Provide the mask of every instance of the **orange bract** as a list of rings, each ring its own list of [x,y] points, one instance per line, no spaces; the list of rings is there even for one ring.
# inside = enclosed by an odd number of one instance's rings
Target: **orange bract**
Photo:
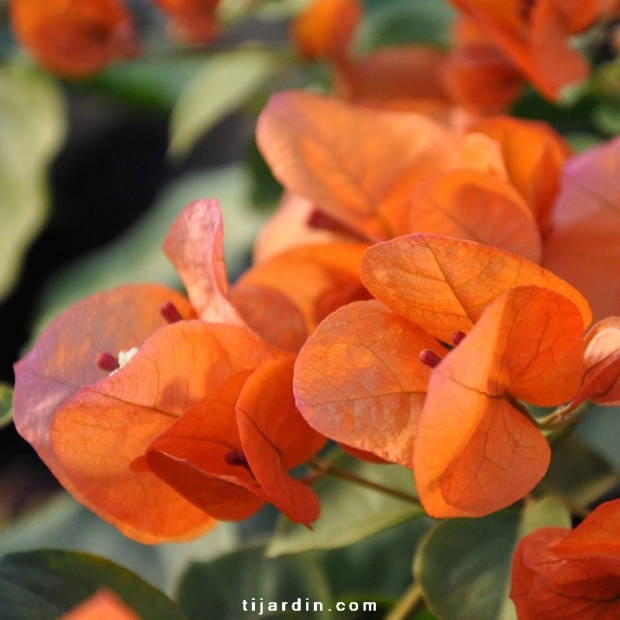
[[[122,57],[134,55],[137,51],[137,40],[130,14],[120,0],[57,0],[46,2],[35,0],[10,0],[9,7],[13,29],[19,41],[31,51],[43,66],[53,72],[72,78],[85,76],[103,68],[112,61]]]
[[[482,516],[500,509],[520,499],[536,485],[547,470],[551,452],[545,438],[516,403],[516,399],[543,406],[559,405],[571,399],[578,390],[583,372],[583,323],[579,310],[568,298],[547,289],[528,286],[511,289],[488,305],[470,333],[432,372],[418,430],[414,455],[414,468],[419,495],[428,513],[438,517]]]
[[[551,225],[552,210],[559,191],[563,166],[572,152],[570,147],[552,127],[540,122],[513,118],[505,116],[478,120],[469,124],[468,131],[482,133],[495,141],[499,146],[505,166],[508,180],[521,194],[533,212],[543,236],[548,233]]]
[[[105,620],[140,620],[139,616],[132,611],[113,594],[106,591],[100,591],[88,599],[70,612],[63,615],[60,620],[101,620],[105,618]]]
[[[218,34],[218,27],[216,17],[217,6],[220,0],[154,0],[171,19],[171,35],[189,43],[202,43],[212,41]]]
[[[372,240],[385,239],[404,232],[403,223],[409,210],[412,192],[417,183],[454,165],[460,158],[455,138],[443,127],[421,115],[367,109],[324,97],[294,91],[273,96],[260,116],[257,128],[258,144],[274,174],[287,189],[313,201],[317,208],[362,236]]]
[[[362,280],[371,293],[395,312],[422,326],[441,341],[450,342],[451,334],[456,330],[468,332],[490,302],[508,289],[523,285],[534,285],[551,289],[567,297],[580,308],[582,316],[582,333],[591,321],[591,313],[587,302],[577,290],[550,272],[516,255],[473,242],[434,235],[413,234],[378,244],[367,249],[362,262]]]
[[[563,6],[554,0],[542,0],[532,3],[521,0],[510,0],[506,2],[496,2],[492,0],[452,0],[453,4],[463,11],[468,17],[484,28],[495,43],[544,96],[553,99],[558,99],[562,87],[587,78],[589,67],[580,54],[569,45],[569,35],[590,26],[605,8],[602,3],[573,3],[569,6]],[[584,4],[595,5],[594,10],[583,11],[580,7]]]
[[[431,233],[472,240],[519,254],[538,264],[542,257],[542,244],[536,221],[526,202],[512,186],[492,175],[472,170],[459,169],[438,175],[418,187],[414,195],[410,219],[410,230],[422,233]]]
[[[521,540],[515,553],[512,569],[512,582],[510,595],[516,606],[519,620],[537,620],[542,617],[551,620],[580,620],[584,618],[595,618],[603,620],[614,620],[620,613],[620,549],[618,542],[620,531],[620,501],[616,500],[600,505],[579,525],[572,531],[560,528],[544,528],[536,530]]]
[[[563,171],[561,191],[556,203],[550,232],[544,243],[543,265],[581,290],[591,304],[595,321],[620,314],[620,281],[616,276],[620,267],[620,245],[618,241],[620,230],[620,176],[614,172],[620,165],[620,139],[616,139],[576,155],[568,161]]]
[[[363,16],[362,6],[360,0],[313,0],[303,12],[299,14],[293,22],[291,29],[291,38],[303,56],[309,60],[318,59],[340,60],[346,56],[355,32]]]
[[[294,385],[298,407],[310,425],[326,436],[359,449],[371,452],[389,461],[411,466],[411,454],[419,416],[430,373],[429,369],[418,362],[417,355],[420,350],[428,348],[442,356],[446,350],[421,328],[406,320],[396,316],[376,301],[351,303],[331,314],[308,340],[298,356]]]

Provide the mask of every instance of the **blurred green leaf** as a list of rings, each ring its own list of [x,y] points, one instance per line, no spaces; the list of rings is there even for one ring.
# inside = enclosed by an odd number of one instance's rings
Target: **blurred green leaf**
[[[484,518],[472,519],[451,519],[439,523],[422,543],[414,562],[414,575],[423,590],[425,601],[432,612],[442,620],[515,620],[516,616],[513,604],[508,598],[512,556],[519,538],[536,528],[556,525],[564,528],[570,521],[566,510],[557,499],[546,498],[527,507],[523,514],[510,510],[499,512]]]
[[[0,617],[4,620],[55,620],[101,589],[111,590],[144,620],[184,620],[185,616],[170,599],[127,569],[94,555],[64,551],[43,550],[6,555],[0,559]]]
[[[334,617],[327,609],[331,596],[324,574],[316,557],[309,554],[276,558],[265,558],[263,545],[248,548],[219,558],[208,563],[193,563],[182,577],[178,594],[176,598],[189,620],[237,620],[242,617],[247,619],[285,617],[277,614],[269,615],[268,606],[269,602],[277,602],[279,612],[281,602],[287,602],[289,606],[299,600],[302,611],[293,616],[300,619],[306,618],[322,620]],[[314,602],[325,604],[323,611],[313,611]],[[259,615],[261,598],[264,606],[263,615]],[[307,600],[312,611],[305,610]],[[253,601],[255,609],[251,610]]]
[[[5,383],[0,383],[0,429],[1,429],[11,423],[12,419],[12,411],[13,391],[12,387]]]
[[[61,493],[39,508],[29,511],[22,517],[12,521],[10,525],[0,529],[0,555],[46,548],[53,548],[85,552],[97,555],[122,565],[157,587],[169,593],[190,561],[207,559],[231,550],[239,544],[236,524],[223,523],[201,538],[185,543],[174,543],[155,545],[142,545],[123,536],[117,529],[77,503],[70,495]]]
[[[424,511],[419,505],[386,494],[374,489],[370,489],[332,475],[326,475],[313,485],[321,503],[321,516],[313,525],[313,532],[282,517],[267,549],[268,556],[272,557],[314,549],[327,549],[349,545],[414,517],[423,515]],[[365,462],[348,455],[343,455],[333,464],[371,482],[411,495],[415,492],[411,470],[397,465],[381,465]]]
[[[618,474],[609,463],[592,448],[576,436],[570,436],[564,440],[554,452],[550,467],[541,485],[545,491],[548,487],[554,489],[567,499],[581,507],[585,507],[599,499],[612,488],[618,481]]]
[[[326,572],[334,597],[339,600],[375,601],[379,604],[393,605],[407,589],[411,582],[411,564],[416,550],[420,542],[432,526],[433,522],[429,517],[416,518],[343,548],[320,552],[321,563]]]
[[[0,66],[0,182],[0,300],[4,298],[17,280],[23,256],[29,245],[46,221],[48,206],[47,172],[51,160],[63,141],[66,131],[64,106],[60,91],[56,83],[44,74],[14,63]]]
[[[415,43],[432,44],[442,46],[448,46],[450,42],[449,37],[449,26],[454,13],[448,3],[435,0],[417,0],[413,3],[409,0],[364,0],[365,19],[355,41],[355,48],[363,53],[382,47]]]
[[[620,407],[608,407],[590,404],[587,415],[577,428],[576,434],[590,446],[614,468],[616,472],[620,472],[620,453],[617,440],[620,433]]]
[[[615,136],[620,134],[620,102],[602,101],[592,109],[592,121],[594,126],[602,133],[607,136]]]
[[[191,80],[181,94],[172,112],[170,131],[170,153],[174,156],[181,156],[187,154],[197,140],[226,115],[236,110],[270,78],[281,60],[272,52],[262,49],[249,48],[213,54]]]
[[[167,187],[149,211],[113,243],[68,266],[54,276],[46,288],[39,304],[41,309],[35,319],[35,333],[39,333],[50,320],[71,305],[91,294],[120,284],[150,281],[172,286],[179,286],[178,276],[162,251],[162,244],[170,225],[185,205],[195,199],[215,197],[221,203],[224,219],[224,247],[229,275],[233,280],[249,261],[250,248],[256,232],[267,216],[252,208],[247,197],[249,193],[249,178],[246,169],[240,165],[235,164],[227,167],[188,174]]]
[[[151,56],[145,55],[129,61],[115,63],[93,77],[81,82],[82,86],[104,92],[124,102],[159,111],[168,112],[173,108],[180,95],[194,76],[204,65],[204,56],[200,54],[183,54],[185,55]]]

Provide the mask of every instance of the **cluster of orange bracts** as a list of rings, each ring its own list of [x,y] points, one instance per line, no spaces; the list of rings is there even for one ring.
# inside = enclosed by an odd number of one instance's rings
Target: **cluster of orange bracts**
[[[292,33],[307,57],[325,57],[337,67],[336,97],[294,91],[275,94],[258,117],[257,141],[263,156],[285,191],[281,205],[256,240],[253,265],[229,286],[222,251],[222,218],[215,199],[188,204],[171,227],[163,247],[185,285],[187,296],[159,285],[129,285],[91,296],[56,319],[16,368],[15,424],[66,488],[84,504],[132,538],[151,543],[195,537],[221,520],[246,519],[268,501],[294,521],[310,525],[319,515],[320,505],[310,485],[288,473],[315,456],[329,438],[360,457],[400,464],[413,470],[421,504],[434,517],[477,517],[497,511],[525,497],[546,474],[551,454],[544,428],[527,406],[558,407],[557,420],[565,419],[583,402],[620,405],[620,216],[620,139],[574,154],[559,134],[543,123],[465,111],[448,98],[437,98],[433,80],[423,93],[392,88],[393,99],[375,96],[394,56],[353,59],[347,46],[360,14],[354,8],[338,26],[320,0],[296,24]],[[619,506],[612,501],[600,507],[575,530],[538,530],[522,541],[515,557],[512,594],[521,619],[616,612],[606,587],[617,575]],[[518,75],[554,97],[567,76],[583,78],[575,52],[566,48],[566,39],[616,8],[606,3],[513,2],[499,3],[458,0],[468,30],[484,32],[485,40]],[[472,34],[461,37],[454,53],[467,56]],[[559,57],[567,74],[546,71]],[[424,56],[426,76],[438,68]]]
[[[19,42],[33,54],[41,65],[50,71],[71,78],[83,77],[98,71],[116,60],[137,55],[140,51],[140,39],[134,17],[123,0],[52,0],[44,2],[37,0],[9,0],[10,17],[13,31]],[[170,35],[187,42],[200,43],[209,42],[218,35],[216,12],[219,0],[153,0],[154,5],[165,14],[168,20]]]

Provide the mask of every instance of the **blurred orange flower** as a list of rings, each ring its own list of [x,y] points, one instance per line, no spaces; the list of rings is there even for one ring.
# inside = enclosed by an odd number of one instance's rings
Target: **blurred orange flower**
[[[51,71],[70,78],[82,77],[99,71],[111,62],[120,58],[135,55],[138,51],[138,42],[131,15],[121,0],[57,0],[46,2],[35,0],[10,0],[9,9],[13,30],[17,38],[36,58],[41,65]]]
[[[209,42],[216,38],[219,33],[216,12],[220,0],[155,0],[155,3],[170,17],[170,33],[172,37],[191,43],[204,43]]]
[[[292,40],[302,55],[308,60],[327,59],[337,61],[343,59],[348,53],[354,35],[363,17],[363,10],[360,0],[313,0],[294,20],[291,27],[291,36]]]
[[[88,599],[73,610],[63,615],[60,620],[101,620],[105,618],[105,620],[140,620],[139,616],[132,611],[113,594],[106,591],[100,591]]]
[[[541,528],[521,539],[514,556],[512,568],[512,580],[510,596],[515,604],[519,620],[557,620],[595,618],[599,620],[615,620],[620,614],[620,499],[601,504],[572,531],[564,528]]]
[[[598,0],[590,2],[560,2],[556,0],[513,0],[498,2],[491,0],[450,0],[453,4],[482,29],[523,75],[546,97],[554,100],[559,98],[563,87],[585,79],[590,71],[586,61],[570,44],[570,36],[584,31],[609,12],[613,3],[607,0]]]

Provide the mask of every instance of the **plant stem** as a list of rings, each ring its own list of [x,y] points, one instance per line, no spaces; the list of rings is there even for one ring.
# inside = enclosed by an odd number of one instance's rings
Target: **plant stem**
[[[328,464],[315,457],[306,463],[309,467],[317,471],[319,475],[310,479],[313,481],[325,475],[331,475],[376,491],[419,506],[418,500],[413,496],[395,489],[376,483],[361,477],[350,471]]]
[[[406,620],[416,609],[423,601],[422,592],[417,583],[412,583],[412,584],[395,606],[385,618],[384,620]]]

